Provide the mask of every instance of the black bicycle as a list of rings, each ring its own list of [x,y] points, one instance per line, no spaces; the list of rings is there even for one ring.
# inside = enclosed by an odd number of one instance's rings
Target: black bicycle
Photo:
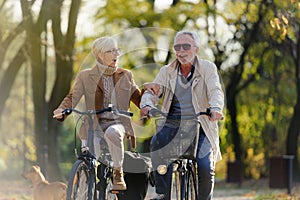
[[[167,195],[167,199],[186,200],[198,200],[198,174],[196,158],[198,143],[200,125],[201,125],[198,119],[198,116],[203,115],[211,116],[211,112],[209,108],[204,112],[200,112],[195,115],[191,116],[179,116],[169,115],[154,107],[152,107],[148,115],[150,117],[155,117],[155,123],[157,132],[164,126],[167,120],[170,126],[178,127],[177,133],[169,144],[165,147],[154,153],[160,156],[166,160],[166,162],[159,165],[156,170],[159,174],[163,175],[167,173],[172,173],[171,178],[170,192]]]
[[[84,112],[71,108],[66,109],[61,113],[64,115],[69,115],[74,112],[80,115],[80,117],[87,116],[89,127],[88,132],[87,147],[82,148],[78,156],[77,154],[77,159],[73,165],[70,176],[69,177],[67,191],[67,200],[97,200],[97,195],[99,200],[112,200],[117,198],[115,194],[119,191],[111,191],[110,186],[112,183],[112,173],[113,175],[112,161],[105,140],[100,140],[104,143],[101,145],[101,154],[99,159],[100,161],[99,163],[97,159],[94,154],[94,135],[93,116],[99,114],[106,112],[111,112],[117,115],[121,116],[132,117],[133,113],[126,111],[115,109],[111,104],[109,107],[101,110],[89,110]],[[98,178],[98,184],[96,176]]]

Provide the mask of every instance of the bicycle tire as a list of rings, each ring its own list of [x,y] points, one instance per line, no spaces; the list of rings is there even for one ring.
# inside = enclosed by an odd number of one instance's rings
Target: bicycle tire
[[[194,162],[192,165],[191,173],[192,177],[192,181],[193,180],[191,185],[193,185],[194,191],[193,191],[195,198],[193,198],[197,200],[199,199],[198,192],[198,173],[197,164]]]
[[[197,183],[197,179],[196,166],[193,162],[193,164],[189,165],[186,173],[182,175],[181,185],[181,189],[182,193],[181,198],[183,200],[196,200],[198,199],[197,190],[198,186]]]
[[[95,172],[94,170],[90,170],[88,165],[87,164],[84,160],[77,160],[73,165],[70,176],[68,181],[67,194],[67,200],[92,200],[96,199],[95,184],[96,181],[95,176]]]
[[[88,200],[97,200],[96,184],[96,179],[95,168],[92,169],[94,170],[90,170],[90,177],[88,181]]]
[[[176,168],[176,164],[173,163],[172,166],[173,171],[171,179],[170,195],[170,199],[179,200],[180,200],[181,194],[180,185],[181,181],[181,177],[179,173]]]
[[[184,172],[186,173],[180,174],[180,180],[181,178],[180,183],[180,200],[186,200],[187,192],[187,185],[188,187],[187,179],[188,181],[187,176],[187,172]]]

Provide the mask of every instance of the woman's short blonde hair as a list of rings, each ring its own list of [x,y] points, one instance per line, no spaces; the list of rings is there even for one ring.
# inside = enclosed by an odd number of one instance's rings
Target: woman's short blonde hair
[[[99,53],[103,53],[110,50],[114,48],[117,48],[117,44],[116,40],[111,37],[101,37],[99,38],[95,39],[92,45],[92,49],[93,55],[97,58]]]

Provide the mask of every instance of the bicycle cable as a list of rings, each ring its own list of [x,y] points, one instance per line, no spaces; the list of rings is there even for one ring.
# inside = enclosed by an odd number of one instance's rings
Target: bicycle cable
[[[79,115],[80,117],[76,120],[74,134],[74,152],[76,157],[78,157],[77,144],[77,127],[80,119],[81,120],[83,116],[84,115]]]

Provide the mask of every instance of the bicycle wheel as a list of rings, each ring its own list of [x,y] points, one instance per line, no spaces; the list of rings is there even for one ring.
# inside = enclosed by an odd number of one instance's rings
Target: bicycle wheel
[[[171,182],[170,193],[170,199],[174,200],[178,200],[182,199],[180,198],[181,196],[181,192],[180,188],[181,178],[180,174],[177,170],[178,165],[174,163],[173,162],[171,170],[172,169],[173,170]]]
[[[89,167],[85,161],[81,160],[77,160],[74,164],[69,178],[67,192],[67,200],[92,200],[96,199],[95,186],[95,172],[94,170],[90,170]]]
[[[198,187],[197,182],[197,174],[196,165],[193,163],[192,163],[187,166],[187,170],[185,174],[182,175],[181,186],[182,195],[181,199],[184,200],[196,200],[198,199],[197,190]]]

